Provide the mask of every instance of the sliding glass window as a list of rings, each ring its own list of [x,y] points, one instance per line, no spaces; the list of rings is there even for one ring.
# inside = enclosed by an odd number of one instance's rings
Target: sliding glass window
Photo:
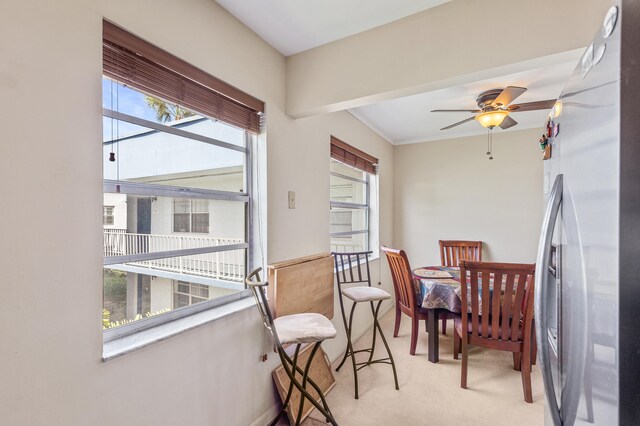
[[[181,105],[127,86],[116,80],[103,77],[103,165],[104,187],[103,207],[104,269],[104,289],[103,324],[107,340],[243,297],[247,294],[243,281],[246,275],[249,256],[250,215],[251,201],[250,175],[251,148],[256,135],[243,129],[207,117]]]
[[[103,70],[102,89],[103,125],[102,148],[103,186],[103,281],[104,299],[102,315],[105,342],[249,296],[243,280],[253,261],[252,225],[254,168],[252,155],[261,128],[263,102],[108,21],[103,21]]]

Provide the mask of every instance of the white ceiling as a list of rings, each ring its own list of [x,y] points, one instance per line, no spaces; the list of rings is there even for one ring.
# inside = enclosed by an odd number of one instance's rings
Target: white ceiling
[[[575,67],[576,62],[567,62],[550,66],[492,78],[461,85],[354,108],[350,112],[389,141],[395,144],[413,143],[434,140],[486,134],[487,130],[474,120],[443,132],[439,129],[471,116],[473,114],[462,112],[440,113],[430,113],[434,109],[477,109],[476,98],[479,93],[494,88],[503,88],[509,85],[527,87],[527,91],[513,102],[515,104],[557,98]],[[543,126],[549,111],[529,111],[510,114],[519,124],[507,130],[495,129],[495,132],[518,130]]]
[[[514,104],[557,98],[576,65],[577,57],[570,60],[565,56],[551,65],[549,61],[538,62],[537,66],[546,65],[540,69],[533,65],[531,70],[508,74],[510,66],[503,67],[500,74],[488,79],[367,105],[349,110],[357,118],[393,144],[403,144],[486,134],[486,130],[475,121],[471,121],[445,132],[438,129],[469,117],[471,113],[431,113],[431,109],[472,109],[477,107],[475,100],[478,94],[486,90],[505,87],[511,85],[529,88]],[[215,0],[223,7],[283,54],[287,56],[382,25],[442,4],[451,0],[335,0],[308,1],[302,0]],[[511,115],[519,124],[507,130],[495,129],[496,132],[519,130],[543,126],[548,111],[516,112]]]
[[[449,0],[315,0],[215,0],[223,7],[281,53],[287,56],[379,26],[448,2]]]

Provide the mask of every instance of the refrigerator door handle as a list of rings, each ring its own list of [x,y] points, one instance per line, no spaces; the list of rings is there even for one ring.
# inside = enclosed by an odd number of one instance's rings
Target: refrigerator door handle
[[[559,213],[563,195],[563,175],[559,174],[556,178],[549,198],[544,217],[538,250],[535,277],[535,301],[536,333],[546,397],[554,426],[562,425],[559,408],[557,402],[551,370],[551,361],[549,357],[550,344],[547,337],[548,321],[546,305],[545,301],[547,296],[549,285],[556,285],[551,279],[551,275],[548,268],[551,263],[552,249],[552,240],[555,224]]]

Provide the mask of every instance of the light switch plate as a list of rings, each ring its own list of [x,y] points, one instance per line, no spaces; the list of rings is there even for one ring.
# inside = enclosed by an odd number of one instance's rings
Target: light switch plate
[[[288,208],[291,209],[295,209],[296,200],[294,191],[288,191]]]

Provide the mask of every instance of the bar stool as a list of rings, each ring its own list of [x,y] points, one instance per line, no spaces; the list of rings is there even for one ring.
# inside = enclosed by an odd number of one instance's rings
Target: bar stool
[[[321,314],[315,313],[292,314],[274,319],[269,308],[266,295],[266,288],[269,282],[262,282],[259,274],[262,268],[257,268],[245,280],[246,284],[252,292],[264,325],[271,334],[284,369],[290,380],[289,388],[281,409],[276,417],[270,422],[269,426],[275,425],[286,409],[291,398],[294,386],[301,394],[295,425],[300,424],[305,399],[309,400],[332,426],[338,426],[328,406],[322,390],[308,375],[313,358],[324,339],[333,339],[336,335],[336,331],[331,321]],[[297,363],[299,351],[302,344],[314,344],[303,370]],[[296,344],[293,360],[284,350],[282,344]],[[306,389],[307,384],[311,385],[319,395],[322,404],[318,403]],[[296,376],[296,372],[302,375],[301,382]],[[255,277],[256,281],[251,281]]]
[[[391,364],[393,372],[396,390],[399,389],[395,365],[391,352],[378,321],[378,314],[382,301],[390,299],[391,295],[382,289],[371,287],[371,283],[368,257],[372,251],[362,252],[344,253],[332,252],[335,262],[335,268],[341,312],[347,336],[347,348],[343,358],[336,371],[340,369],[350,355],[353,367],[355,386],[355,399],[358,399],[358,382],[357,371],[366,366],[377,363]],[[373,335],[371,348],[354,350],[351,338],[353,316],[356,307],[359,302],[369,302],[373,316]],[[377,333],[379,333],[388,354],[388,358],[373,359]],[[357,363],[354,355],[360,352],[369,352],[368,361]],[[349,299],[353,302],[348,319],[345,312],[343,296]],[[343,286],[351,284],[364,284],[368,285],[352,286],[343,289]],[[375,308],[373,302],[377,302]]]

